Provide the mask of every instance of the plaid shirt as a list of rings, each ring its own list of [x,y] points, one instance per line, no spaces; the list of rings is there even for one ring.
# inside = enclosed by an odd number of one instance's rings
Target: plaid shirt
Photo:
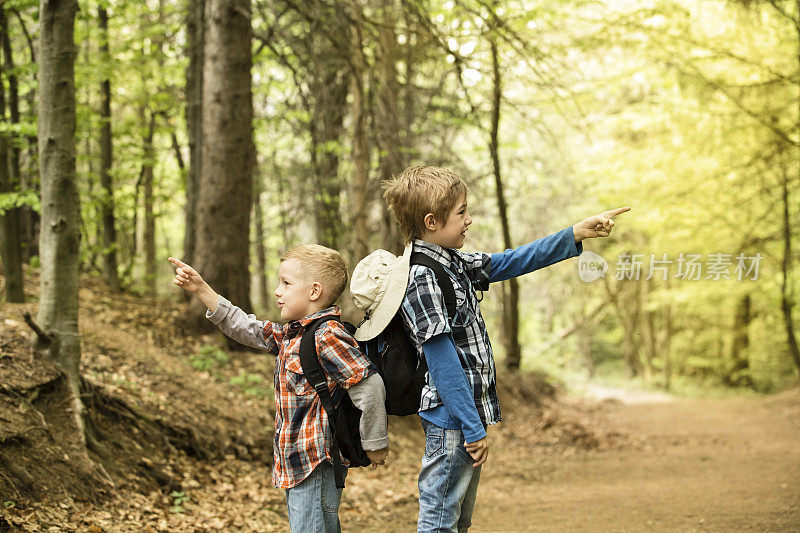
[[[274,377],[276,406],[272,480],[276,487],[288,489],[299,484],[324,460],[331,460],[330,451],[331,438],[327,415],[317,394],[303,374],[299,352],[302,335],[308,325],[321,316],[339,317],[341,312],[338,306],[333,306],[284,325],[274,322],[257,320],[254,315],[247,315],[220,295],[218,309],[213,313],[207,312],[206,317],[219,326],[223,333],[242,343],[277,355]],[[356,342],[338,321],[330,321],[321,325],[315,333],[316,348],[334,403],[338,403],[347,389],[376,371],[374,367],[358,348]]]
[[[454,317],[448,317],[442,293],[432,269],[419,265],[411,266],[406,294],[401,307],[404,324],[411,334],[420,357],[424,357],[422,346],[425,342],[442,333],[451,333],[463,369],[471,386],[478,413],[484,425],[501,422],[500,407],[496,389],[496,373],[492,350],[485,324],[479,308],[479,300],[475,293],[477,283],[489,280],[491,255],[483,253],[466,253],[441,247],[415,238],[412,251],[424,253],[443,265],[452,280],[456,297],[456,312]],[[421,397],[420,412],[442,405],[442,401],[428,373]]]

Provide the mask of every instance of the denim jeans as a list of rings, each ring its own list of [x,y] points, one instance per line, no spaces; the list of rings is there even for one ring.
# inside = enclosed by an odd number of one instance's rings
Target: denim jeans
[[[475,462],[464,447],[464,437],[461,430],[443,429],[421,418],[423,429],[425,433],[426,443],[419,480],[420,506],[417,532],[463,532],[468,530],[470,526],[476,498],[481,468],[471,466]]]
[[[334,475],[334,469],[330,462],[324,461],[304,480],[298,485],[286,490],[286,496],[290,529],[292,533],[339,533],[341,528],[338,516],[338,510],[343,489],[336,489]]]

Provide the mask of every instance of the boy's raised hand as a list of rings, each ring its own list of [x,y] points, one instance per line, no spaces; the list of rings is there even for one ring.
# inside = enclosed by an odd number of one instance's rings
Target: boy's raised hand
[[[204,280],[196,270],[189,265],[173,257],[169,257],[168,260],[176,266],[176,274],[173,283],[184,288],[186,290],[192,292],[196,292],[204,285]]]
[[[630,210],[630,206],[626,206],[606,211],[602,213],[585,219],[573,226],[573,231],[576,243],[588,238],[603,237],[608,237],[613,229],[614,225],[612,217]]]
[[[472,443],[465,443],[464,445],[466,450],[476,462],[471,466],[477,467],[486,462],[488,458],[489,446],[488,435],[485,437]]]
[[[369,451],[371,450],[364,450],[367,456],[371,463],[372,470],[374,470],[380,465],[384,465],[389,452],[389,447],[379,450]]]

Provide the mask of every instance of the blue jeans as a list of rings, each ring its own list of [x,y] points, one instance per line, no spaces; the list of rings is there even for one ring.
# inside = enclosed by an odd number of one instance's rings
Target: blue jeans
[[[334,475],[334,469],[330,462],[324,461],[305,479],[298,485],[286,490],[286,496],[290,529],[294,533],[339,533],[341,528],[338,516],[338,510],[343,489],[336,489]]]
[[[481,468],[471,466],[475,462],[464,447],[464,437],[461,430],[443,429],[421,418],[423,429],[425,433],[426,445],[419,480],[420,505],[417,532],[463,532],[469,529],[475,504]]]

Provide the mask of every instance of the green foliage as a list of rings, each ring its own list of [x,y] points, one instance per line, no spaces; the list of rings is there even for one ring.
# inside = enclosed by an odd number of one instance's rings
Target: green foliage
[[[271,388],[264,387],[265,379],[261,374],[249,373],[242,369],[238,375],[230,379],[229,383],[239,388],[245,396],[267,396],[271,394]]]
[[[170,493],[170,497],[173,498],[173,505],[169,508],[169,512],[174,513],[182,513],[184,510],[182,504],[189,500],[184,491],[173,491]]]
[[[35,212],[40,213],[41,209],[40,199],[34,190],[27,189],[20,191],[4,192],[0,193],[0,216],[3,216],[8,210],[21,207],[26,205],[31,207]]]
[[[209,371],[219,367],[223,367],[227,365],[230,360],[229,356],[218,347],[206,345],[208,346],[202,346],[199,353],[194,354],[189,357],[189,364],[194,368],[201,371]]]

